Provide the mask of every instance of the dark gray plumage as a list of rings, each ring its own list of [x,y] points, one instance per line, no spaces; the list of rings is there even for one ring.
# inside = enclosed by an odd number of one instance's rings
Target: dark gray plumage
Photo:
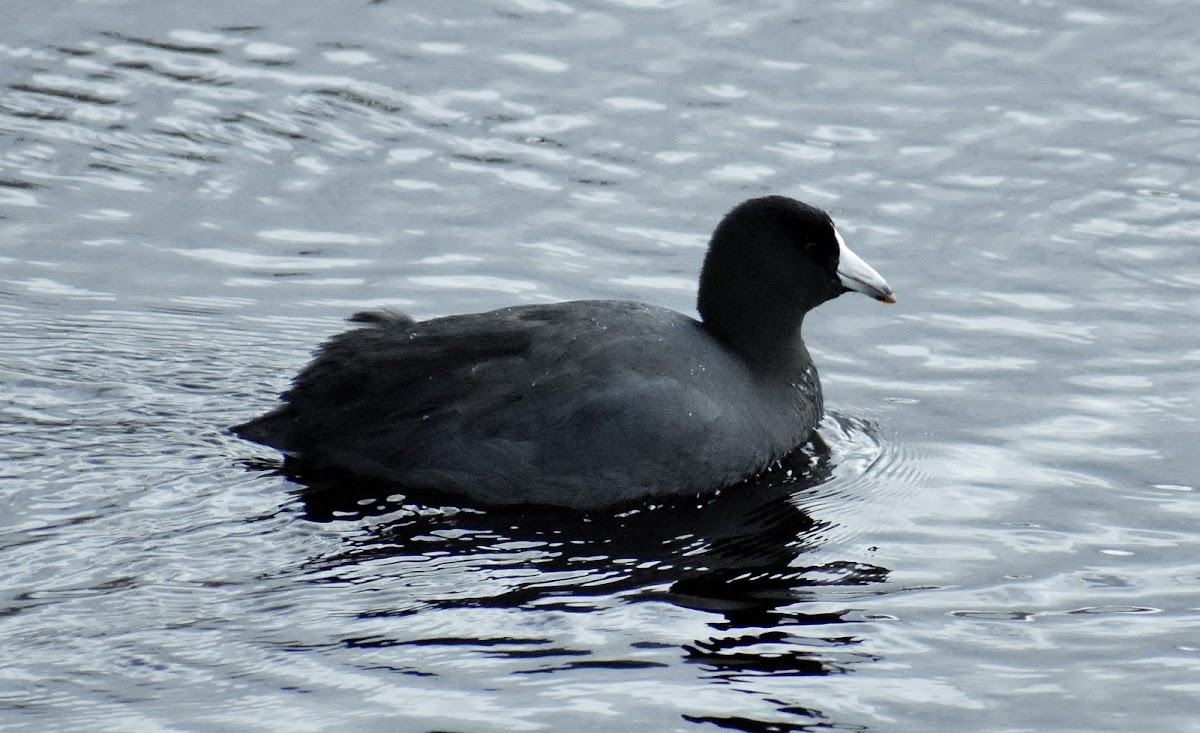
[[[354,315],[360,327],[330,338],[282,396],[281,408],[232,429],[237,435],[278,449],[303,466],[335,470],[458,495],[475,504],[539,504],[591,509],[644,498],[704,493],[755,475],[805,441],[822,415],[821,385],[799,331],[806,311],[852,288],[891,303],[891,291],[879,275],[847,249],[826,213],[786,197],[747,200],[728,214],[714,233],[701,275],[698,320],[664,308],[624,301],[585,301],[523,306],[417,322],[401,314],[379,312]]]

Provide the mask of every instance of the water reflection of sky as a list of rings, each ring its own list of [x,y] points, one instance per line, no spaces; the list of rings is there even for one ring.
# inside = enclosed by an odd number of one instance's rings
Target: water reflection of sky
[[[132,1],[32,5],[0,28],[0,469],[7,508],[0,526],[9,571],[0,588],[6,669],[0,720],[6,728],[327,727],[415,729],[1007,730],[1183,729],[1195,717],[1197,548],[1198,264],[1190,246],[1200,230],[1194,20],[1186,3],[1142,7],[873,3],[814,9],[789,4],[499,1],[454,10],[437,3],[161,4]],[[268,457],[223,430],[265,408],[315,344],[359,308],[396,307],[422,317],[573,297],[638,298],[690,312],[702,248],[716,219],[740,198],[783,192],[830,209],[850,244],[889,279],[900,301],[890,308],[850,297],[823,307],[805,325],[832,412],[821,430],[830,450],[818,473],[783,493],[592,521],[486,515],[375,497],[330,506],[253,463]]]

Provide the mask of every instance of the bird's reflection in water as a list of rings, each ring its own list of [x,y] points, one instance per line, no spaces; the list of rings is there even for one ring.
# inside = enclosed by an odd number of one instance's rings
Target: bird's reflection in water
[[[466,555],[481,552],[494,553],[499,546],[541,549],[535,564],[540,570],[606,568],[627,577],[621,588],[657,585],[673,577],[680,597],[712,598],[719,607],[728,602],[746,603],[759,586],[751,578],[762,578],[762,589],[779,585],[783,576],[795,572],[789,565],[825,527],[796,505],[795,496],[825,483],[833,471],[829,448],[815,433],[811,442],[758,477],[708,497],[677,497],[599,512],[581,513],[546,507],[502,507],[476,508],[456,506],[452,497],[436,496],[343,476],[286,470],[287,476],[307,487],[298,492],[305,518],[317,522],[376,519],[352,540],[345,554],[325,562],[359,562],[384,555],[428,552],[437,537],[440,550]],[[609,584],[602,592],[611,594],[616,588]]]
[[[835,467],[829,446],[815,433],[811,442],[761,476],[712,496],[582,514],[536,507],[478,509],[453,506],[452,501],[349,478],[288,473],[306,487],[298,492],[303,517],[315,522],[354,522],[355,528],[338,552],[314,559],[306,570],[314,582],[409,582],[408,591],[422,597],[406,598],[402,608],[375,609],[372,617],[417,613],[423,609],[474,607],[589,610],[589,602],[620,596],[621,602],[660,601],[709,613],[711,635],[682,645],[683,661],[698,666],[705,679],[762,697],[756,678],[842,674],[873,658],[855,650],[859,640],[839,627],[856,620],[850,610],[808,612],[805,601],[842,596],[868,595],[888,577],[886,568],[855,562],[803,562],[832,526],[797,506],[831,477]],[[744,720],[696,719],[737,730],[799,730],[822,722],[821,712],[781,699],[776,709],[800,728]],[[525,658],[539,654],[528,646],[519,652]]]
[[[527,598],[563,594],[606,594],[635,589],[682,606],[725,614],[733,625],[768,625],[771,609],[805,600],[805,589],[819,586],[874,584],[886,578],[886,569],[854,563],[832,563],[810,568],[801,562],[803,554],[817,544],[830,525],[799,508],[796,500],[830,479],[834,468],[829,447],[815,432],[809,443],[760,476],[709,497],[676,498],[659,503],[585,514],[541,507],[466,508],[453,506],[450,498],[407,493],[391,486],[345,477],[288,472],[289,477],[307,487],[298,492],[305,518],[317,522],[374,520],[349,539],[343,552],[315,561],[324,569],[360,564],[381,558],[434,553],[460,556],[486,555],[492,564],[510,554],[515,562],[541,571],[528,578],[537,591],[511,590]],[[521,600],[488,593],[486,603],[508,605]],[[553,580],[555,572],[564,573],[560,581]]]

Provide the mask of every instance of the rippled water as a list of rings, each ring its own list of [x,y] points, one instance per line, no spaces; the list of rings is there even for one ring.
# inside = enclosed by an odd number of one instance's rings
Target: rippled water
[[[0,726],[8,730],[948,730],[997,731],[1200,730],[1199,340],[1200,52],[1194,3],[793,3],[501,0],[457,6],[429,2],[203,3],[57,1],[0,8],[0,590]],[[890,280],[901,301],[890,309],[851,296],[825,306],[805,325],[830,405],[821,449],[748,489],[702,503],[583,518],[420,505],[400,496],[337,500],[264,469],[272,455],[226,434],[225,427],[265,410],[314,346],[357,308],[388,305],[426,316],[577,297],[632,297],[689,311],[707,232],[734,202],[766,192],[788,193],[831,210],[854,247]]]

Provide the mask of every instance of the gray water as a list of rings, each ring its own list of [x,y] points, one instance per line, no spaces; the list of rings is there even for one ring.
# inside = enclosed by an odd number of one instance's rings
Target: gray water
[[[53,0],[0,5],[0,721],[4,730],[769,731],[1200,731],[1200,256],[1200,6],[1192,2],[674,2],[667,0],[334,1],[318,3]],[[404,495],[333,502],[270,469],[276,455],[227,435],[226,427],[268,409],[313,348],[360,308],[392,306],[422,317],[581,297],[634,298],[690,312],[706,235],[733,203],[763,193],[786,193],[830,210],[849,242],[898,292],[895,307],[847,295],[811,315],[805,333],[826,385],[825,452],[786,475],[708,503],[579,518],[428,505]]]

